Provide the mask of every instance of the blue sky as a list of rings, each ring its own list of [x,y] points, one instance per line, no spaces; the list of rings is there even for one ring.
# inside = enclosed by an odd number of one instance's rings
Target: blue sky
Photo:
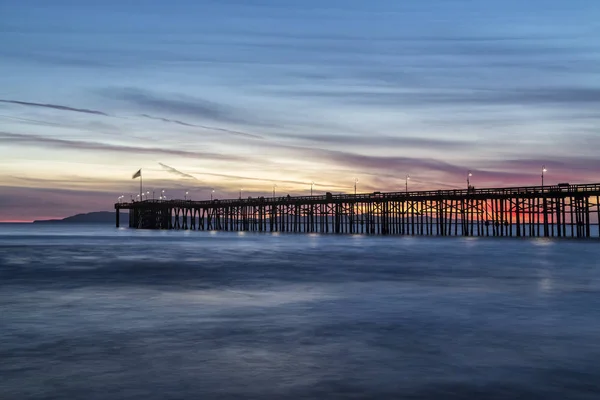
[[[350,192],[357,177],[359,191],[402,189],[406,174],[410,174],[413,190],[464,186],[467,170],[473,170],[472,182],[478,187],[538,184],[541,166],[548,166],[547,182],[599,182],[600,165],[596,150],[600,147],[600,1],[540,1],[434,0],[422,1],[274,1],[185,1],[0,1],[0,189],[0,220],[28,220],[110,208],[118,196],[135,194],[138,186],[130,177],[141,166],[147,190],[182,197],[186,190],[196,199],[208,198],[214,188],[217,198],[236,197],[242,187],[247,195],[270,195],[275,184],[280,193],[307,194],[313,180],[317,191]]]

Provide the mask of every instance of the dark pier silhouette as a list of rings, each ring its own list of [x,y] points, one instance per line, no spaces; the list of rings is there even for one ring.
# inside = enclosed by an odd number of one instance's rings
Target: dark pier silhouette
[[[392,235],[530,237],[566,237],[583,238],[600,237],[600,231],[594,228],[600,219],[600,183],[594,184],[563,184],[544,186],[422,191],[351,194],[289,197],[259,197],[255,198],[199,201],[183,200],[150,200],[115,204],[117,228],[120,224],[119,210],[129,209],[129,228],[239,231]]]

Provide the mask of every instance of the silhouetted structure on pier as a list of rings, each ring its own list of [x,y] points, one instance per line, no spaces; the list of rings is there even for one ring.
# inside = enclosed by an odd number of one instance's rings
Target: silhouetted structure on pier
[[[153,200],[114,204],[117,211],[116,225],[119,226],[119,209],[129,209],[129,228],[210,230],[267,232],[303,232],[390,235],[465,236],[567,237],[587,238],[600,235],[591,228],[600,221],[600,184],[559,185],[550,186],[424,191],[333,195],[290,197],[265,197],[206,201],[174,200],[163,201]]]

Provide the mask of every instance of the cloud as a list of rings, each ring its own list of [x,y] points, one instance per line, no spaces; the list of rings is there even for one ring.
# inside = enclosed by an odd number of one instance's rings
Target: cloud
[[[45,121],[36,119],[15,117],[7,115],[0,115],[0,118],[8,119],[21,124],[37,126],[49,126],[61,128],[73,129],[80,133],[84,131],[100,132],[100,133],[114,136],[118,135],[121,136],[123,132],[119,126],[93,119],[89,120],[71,121],[65,118],[60,117],[56,117],[56,120],[61,122]]]
[[[417,170],[428,170],[443,171],[449,173],[462,173],[466,170],[464,167],[456,165],[439,160],[428,158],[398,157],[382,156],[371,156],[333,150],[313,149],[306,157],[327,159],[346,166],[351,166],[357,170],[365,169],[370,170],[394,170],[400,173]]]
[[[211,101],[199,98],[180,95],[170,95],[172,96],[159,95],[145,90],[133,88],[122,88],[118,89],[105,89],[100,91],[101,94],[112,99],[123,100],[144,109],[152,110],[170,114],[190,116],[197,118],[203,118],[211,120],[232,123],[248,123],[247,117],[241,111],[231,107]]]
[[[66,126],[63,124],[57,123],[27,118],[23,118],[6,115],[0,115],[1,118],[9,119],[15,121],[19,123],[34,125],[48,126],[61,127]]]
[[[80,150],[100,151],[119,152],[131,154],[148,154],[178,156],[196,158],[201,157],[206,159],[225,160],[229,161],[240,160],[243,158],[228,155],[213,153],[182,150],[161,148],[141,147],[118,145],[112,145],[103,143],[84,141],[58,139],[34,135],[18,134],[0,131],[0,143],[5,142],[12,145],[19,144],[46,147]]]
[[[561,176],[565,174],[569,175],[576,180],[582,175],[578,173],[576,175],[574,171],[584,172],[588,172],[595,175],[595,180],[600,182],[600,176],[595,173],[600,170],[600,160],[596,157],[586,157],[566,155],[564,156],[555,156],[528,158],[512,158],[499,161],[490,161],[489,165],[505,171],[518,171],[521,173],[528,173],[540,175],[542,166],[546,166],[548,170],[547,176],[560,174]]]
[[[177,120],[154,116],[147,114],[141,114],[141,116],[148,119],[157,120],[168,123],[172,123],[183,126],[192,127],[221,132],[237,136],[255,139],[263,139],[262,136],[237,130],[228,129],[219,127],[190,123]],[[39,103],[0,99],[0,102],[5,103],[21,105],[25,106],[49,108],[64,111],[68,111],[82,113],[105,116],[111,116],[103,111],[75,108],[61,105],[51,104],[43,104]],[[49,122],[25,118],[21,118],[7,115],[0,115],[0,117],[8,118],[17,121],[34,124],[53,126],[68,126],[68,125]]]
[[[97,68],[109,68],[118,66],[122,60],[118,60],[114,58],[109,61],[105,54],[99,54],[92,52],[85,48],[77,49],[63,49],[59,52],[49,50],[47,46],[29,47],[19,47],[3,51],[3,57],[16,60],[22,62],[32,62],[55,66],[59,66],[96,69]],[[31,33],[30,29],[25,30]]]
[[[150,119],[163,121],[163,122],[179,124],[179,125],[191,127],[195,127],[196,125],[188,123],[183,122],[178,120],[173,120],[165,118],[151,116],[147,114],[141,114],[141,116]]]
[[[366,173],[372,172],[397,171],[404,173],[416,170],[429,170],[449,172],[464,172],[466,168],[432,158],[425,158],[393,156],[366,155],[347,151],[327,149],[305,146],[284,144],[272,141],[264,142],[257,148],[263,151],[267,149],[276,150],[278,154],[289,159],[296,159],[313,168],[312,162],[317,162],[321,169],[323,164],[328,164],[333,166]],[[456,145],[450,141],[431,139],[407,138],[406,143],[411,146],[429,145],[436,146],[442,150],[462,145],[467,143],[458,141]],[[404,138],[386,138],[394,141],[401,142]],[[333,137],[324,139],[332,142],[337,138]],[[357,143],[361,143],[362,139],[357,139]],[[342,137],[340,143],[345,143]],[[373,139],[367,137],[365,141]]]
[[[185,122],[178,120],[174,120],[161,117],[157,117],[146,114],[141,114],[141,116],[150,119],[162,121],[162,122],[173,123],[184,126],[191,127],[196,127],[204,129],[222,132],[234,135],[239,136],[247,137],[257,139],[263,139],[263,137],[258,135],[248,133],[240,131],[222,128],[211,126],[197,124],[193,124]]]
[[[369,135],[357,136],[353,136],[326,134],[289,134],[280,136],[281,139],[285,138],[289,138],[302,141],[330,144],[336,144],[364,146],[378,147],[382,146],[387,147],[412,148],[439,150],[445,150],[465,148],[473,146],[470,142],[462,140],[454,140],[427,138],[411,137],[370,136]]]
[[[537,177],[540,173],[543,164],[555,175],[547,174],[549,178],[558,181],[580,181],[595,182],[600,180],[594,173],[600,169],[600,162],[597,158],[572,156],[551,156],[526,159],[515,158],[498,161],[486,160],[476,163],[472,162],[475,167],[455,164],[436,159],[426,158],[368,156],[352,153],[328,150],[313,150],[310,154],[306,154],[305,158],[323,157],[342,165],[351,166],[356,170],[364,170],[368,172],[387,171],[395,171],[399,174],[410,173],[415,176],[426,175],[434,171],[439,178],[445,176],[455,182],[460,182],[470,168],[475,176],[480,178],[480,182],[487,182],[483,186],[496,182],[501,182],[509,186],[525,184],[537,184]],[[477,182],[477,177],[472,179]]]
[[[165,164],[159,162],[159,166],[160,165],[166,170],[171,173],[179,176],[185,178],[190,178],[196,180],[198,179],[191,175],[180,171],[176,169]]]
[[[25,106],[38,107],[49,108],[64,111],[69,111],[96,115],[109,116],[109,115],[101,111],[95,110],[75,108],[61,105],[26,102],[21,101],[13,100],[0,99],[0,102],[21,105]]]
[[[335,87],[327,90],[319,89],[301,89],[280,91],[280,94],[294,96],[333,99],[350,104],[389,106],[416,107],[435,105],[453,106],[458,105],[478,106],[501,105],[525,105],[529,106],[542,105],[554,105],[569,106],[574,108],[584,105],[600,105],[600,88],[563,87],[543,88],[497,89],[480,89],[474,88],[452,89],[399,89],[353,88]]]
[[[260,182],[281,183],[285,183],[297,185],[310,185],[310,181],[287,180],[277,179],[258,178],[227,174],[212,173],[204,172],[194,172],[198,175],[204,175],[208,176],[228,178],[238,180],[255,181]],[[348,186],[332,185],[322,185],[318,183],[315,183],[315,186],[320,186],[332,188],[336,188],[341,189],[348,188]]]

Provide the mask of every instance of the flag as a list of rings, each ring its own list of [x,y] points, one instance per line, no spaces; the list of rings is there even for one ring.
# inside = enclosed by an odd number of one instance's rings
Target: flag
[[[141,169],[137,171],[132,177],[132,179],[137,179],[135,178],[141,177]]]

